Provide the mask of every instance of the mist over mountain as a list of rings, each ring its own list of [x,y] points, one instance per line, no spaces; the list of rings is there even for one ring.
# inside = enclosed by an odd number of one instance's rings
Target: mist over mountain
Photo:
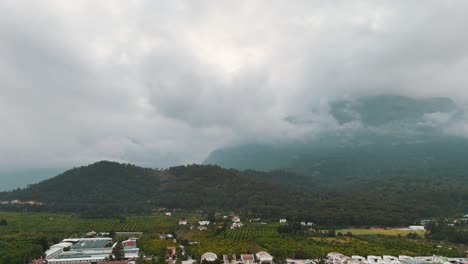
[[[466,168],[465,161],[468,154],[468,140],[453,133],[459,123],[463,122],[464,112],[449,98],[434,98],[420,99],[391,95],[382,95],[348,100],[336,101],[330,104],[329,113],[337,123],[336,127],[319,134],[279,143],[260,143],[256,142],[225,147],[212,152],[205,162],[207,164],[216,164],[228,168],[269,170],[276,169],[286,169],[310,176],[315,176],[319,180],[328,180],[346,177],[357,177],[361,174],[385,170],[389,171],[402,169],[415,170],[441,169],[449,167],[458,168]],[[285,119],[295,125],[300,125],[309,122],[307,117],[290,116]]]

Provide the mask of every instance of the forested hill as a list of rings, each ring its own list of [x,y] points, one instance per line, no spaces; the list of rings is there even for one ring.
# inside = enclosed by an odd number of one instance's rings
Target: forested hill
[[[225,212],[234,211],[248,216],[275,219],[282,217],[309,220],[322,224],[363,225],[405,225],[414,223],[418,218],[451,214],[467,210],[468,188],[462,176],[455,181],[448,181],[443,178],[433,178],[423,181],[419,178],[411,179],[411,175],[402,175],[396,171],[384,179],[375,178],[371,180],[356,179],[342,184],[331,185],[316,183],[309,177],[283,171],[259,172],[251,170],[241,171],[208,165],[195,165],[174,167],[166,170],[157,170],[113,162],[103,161],[91,165],[72,169],[62,174],[24,189],[0,193],[0,200],[33,200],[44,202],[45,206],[27,206],[29,210],[63,211],[79,213],[84,216],[113,216],[124,213],[150,213],[162,207],[189,210],[208,210],[217,209]],[[24,209],[25,205],[0,205],[2,210]]]

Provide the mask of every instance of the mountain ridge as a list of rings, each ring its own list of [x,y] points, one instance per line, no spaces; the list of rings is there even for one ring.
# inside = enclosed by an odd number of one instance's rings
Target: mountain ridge
[[[142,214],[156,212],[161,208],[175,209],[187,211],[201,210],[208,211],[215,210],[239,213],[247,217],[260,217],[266,219],[274,219],[283,218],[308,220],[321,224],[398,226],[411,224],[422,218],[455,214],[467,210],[468,193],[463,170],[457,172],[460,176],[449,180],[431,175],[422,175],[427,179],[421,183],[421,175],[396,170],[379,177],[369,177],[364,173],[359,177],[352,177],[339,183],[319,182],[310,177],[284,171],[260,172],[252,170],[241,171],[212,165],[192,165],[172,167],[165,170],[157,170],[113,162],[103,161],[89,165],[72,169],[48,180],[35,184],[23,189],[0,193],[0,200],[34,200],[46,203],[42,206],[22,205],[0,205],[1,210],[23,210],[26,206],[29,210],[77,213],[84,217],[106,217],[129,213]]]

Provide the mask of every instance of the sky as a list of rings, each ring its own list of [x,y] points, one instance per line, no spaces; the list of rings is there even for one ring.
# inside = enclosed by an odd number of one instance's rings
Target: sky
[[[203,162],[210,152],[222,146],[253,140],[276,140],[299,137],[337,125],[328,113],[328,105],[332,100],[380,94],[397,94],[415,97],[445,96],[464,106],[468,101],[468,30],[468,0],[341,1],[337,0],[311,1],[240,0],[234,1],[178,1],[59,0],[35,1],[0,0],[0,168],[63,168],[87,164],[100,160],[112,160],[154,167]],[[285,120],[288,116],[305,114],[313,121],[307,126],[296,126]]]

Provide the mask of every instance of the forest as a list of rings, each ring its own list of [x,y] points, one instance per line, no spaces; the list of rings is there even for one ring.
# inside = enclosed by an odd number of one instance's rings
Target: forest
[[[157,211],[160,207],[185,210],[236,210],[247,216],[275,219],[281,218],[298,219],[329,225],[351,225],[404,226],[415,223],[424,218],[447,216],[468,211],[468,187],[464,182],[463,176],[447,178],[441,177],[439,171],[414,172],[405,170],[377,171],[373,174],[363,174],[358,177],[336,181],[332,184],[317,182],[313,178],[292,172],[284,171],[261,172],[250,170],[242,171],[210,165],[196,165],[180,166],[162,170],[146,168],[114,162],[102,161],[91,165],[72,169],[50,179],[21,189],[0,193],[0,201],[31,200],[43,202],[42,206],[10,204],[1,204],[1,210],[14,211],[25,211],[73,212],[83,217],[113,217],[123,214],[146,214]]]

